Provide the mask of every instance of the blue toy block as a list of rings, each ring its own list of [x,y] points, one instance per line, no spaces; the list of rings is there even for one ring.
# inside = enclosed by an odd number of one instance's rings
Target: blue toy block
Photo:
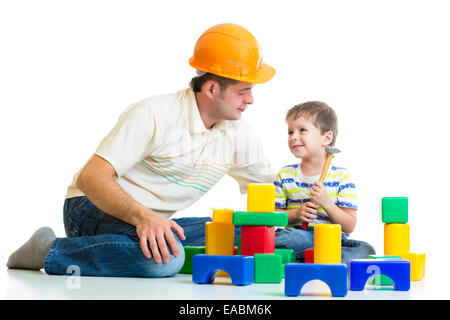
[[[363,291],[367,281],[371,276],[381,274],[390,278],[394,283],[395,290],[402,291],[408,291],[410,288],[410,263],[408,260],[398,259],[356,259],[350,261],[350,290],[355,291]]]
[[[329,287],[333,296],[338,297],[342,297],[347,295],[347,279],[348,269],[345,264],[323,264],[301,263],[287,263],[285,266],[285,296],[299,296],[302,287],[311,280],[317,279],[326,283]]]
[[[243,256],[239,255],[231,256],[198,254],[193,257],[193,271],[192,276],[193,282],[201,284],[210,283],[214,282],[217,272],[223,270],[227,272],[231,279],[233,285],[247,285],[254,282],[254,256]]]

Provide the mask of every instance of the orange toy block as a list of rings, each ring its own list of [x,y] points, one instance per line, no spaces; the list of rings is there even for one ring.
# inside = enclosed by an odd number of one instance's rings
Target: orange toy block
[[[392,224],[384,224],[384,255],[398,255],[403,252],[410,252],[410,228],[408,224],[390,223]]]
[[[249,184],[247,188],[248,195],[247,196],[247,212],[262,212],[273,213],[275,210],[275,188],[273,184]]]
[[[400,253],[399,255],[401,258],[409,261],[411,265],[411,281],[418,281],[422,280],[425,276],[425,261],[426,255],[424,254],[420,254],[409,252],[405,253]]]
[[[234,255],[234,244],[235,228],[233,224],[226,223],[212,222],[206,222],[205,225],[205,254],[212,255]]]
[[[233,218],[233,214],[234,210],[230,209],[213,209],[213,213],[212,220],[214,222],[223,223],[227,223],[232,224]]]

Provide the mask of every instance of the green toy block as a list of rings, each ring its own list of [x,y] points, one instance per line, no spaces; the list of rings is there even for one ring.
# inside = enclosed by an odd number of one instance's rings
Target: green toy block
[[[392,280],[387,276],[382,274],[378,275],[375,275],[369,279],[369,283],[372,285],[381,286],[394,286],[394,284]],[[370,255],[366,258],[371,259],[401,259],[401,257],[400,256],[382,255]],[[385,287],[386,288],[377,288],[380,289],[389,289]]]
[[[280,283],[282,280],[282,267],[283,267],[281,255],[273,254],[261,254],[254,254],[254,273],[255,277],[254,282],[257,283]]]
[[[179,273],[188,274],[192,274],[193,258],[194,255],[199,254],[204,254],[205,252],[205,247],[203,246],[184,246],[185,256],[185,261],[183,266],[179,272]]]
[[[282,258],[282,277],[284,277],[284,270],[285,272],[284,265],[287,263],[296,262],[296,258],[295,255],[294,250],[290,249],[279,248],[275,248],[275,253],[276,255],[280,255]]]
[[[382,219],[383,223],[408,223],[408,197],[382,197]]]
[[[286,226],[288,221],[288,216],[286,212],[261,213],[255,212],[243,212],[235,211],[233,214],[233,224],[236,225],[264,226]]]
[[[237,240],[238,244],[238,249],[237,254],[240,255],[241,253],[241,236],[238,236]]]

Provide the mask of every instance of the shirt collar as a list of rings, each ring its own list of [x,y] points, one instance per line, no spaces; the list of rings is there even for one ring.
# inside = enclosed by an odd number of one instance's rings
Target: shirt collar
[[[213,130],[208,130],[205,126],[201,117],[195,97],[195,94],[192,89],[186,89],[186,93],[188,100],[188,109],[187,107],[188,112],[190,132],[192,134],[206,132],[210,133],[211,131],[218,130],[226,130],[229,128],[227,120],[219,120],[212,129]]]
[[[188,102],[188,107],[187,109],[189,121],[189,125],[190,133],[192,134],[199,133],[203,132],[207,130],[204,125],[200,115],[195,97],[195,94],[192,89],[188,88],[190,89],[186,89],[186,94]]]

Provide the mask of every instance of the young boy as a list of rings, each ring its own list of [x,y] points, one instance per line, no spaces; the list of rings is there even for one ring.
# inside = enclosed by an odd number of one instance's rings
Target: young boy
[[[355,184],[347,169],[331,164],[323,184],[319,180],[326,158],[326,147],[335,145],[338,129],[336,112],[326,104],[318,101],[310,101],[295,106],[289,110],[286,116],[286,120],[288,127],[288,145],[290,150],[295,157],[301,159],[300,163],[283,167],[278,173],[274,182],[276,194],[275,198],[277,210],[288,212],[288,225],[298,225],[276,230],[276,248],[293,248],[299,261],[303,259],[305,250],[314,246],[314,232],[313,225],[320,223],[331,223],[341,225],[343,234],[341,243],[342,263],[348,264],[350,259],[365,258],[371,254],[375,254],[375,251],[371,245],[365,242],[348,239],[346,234],[352,233],[356,225],[357,197]],[[300,229],[300,225],[306,221],[309,225],[307,230]]]

